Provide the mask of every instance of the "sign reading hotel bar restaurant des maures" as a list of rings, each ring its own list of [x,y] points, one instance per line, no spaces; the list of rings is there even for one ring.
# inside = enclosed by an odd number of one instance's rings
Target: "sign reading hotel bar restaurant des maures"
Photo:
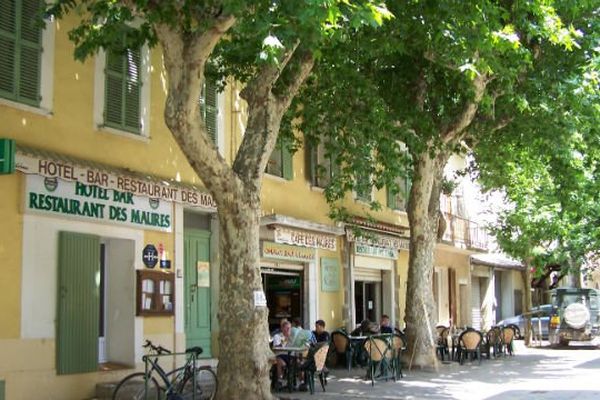
[[[189,206],[198,207],[212,211],[216,210],[216,205],[210,194],[175,184],[161,183],[150,180],[145,180],[129,175],[105,171],[73,163],[43,158],[17,152],[16,169],[27,175],[25,206],[28,211],[57,214],[83,219],[88,219],[170,232],[172,228],[172,202],[178,202]]]

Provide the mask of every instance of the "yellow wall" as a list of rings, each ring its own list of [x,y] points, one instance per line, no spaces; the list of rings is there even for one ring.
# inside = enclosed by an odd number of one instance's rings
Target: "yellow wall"
[[[11,338],[18,338],[20,334],[20,315],[21,299],[20,294],[21,282],[22,220],[22,215],[19,211],[21,199],[22,187],[17,175],[0,175],[0,221],[2,221],[0,232],[0,260],[2,260],[2,272],[0,276],[0,289],[2,304],[2,316],[0,320],[0,339]]]
[[[95,58],[90,58],[84,63],[73,60],[73,46],[66,34],[73,27],[74,17],[69,18],[57,24],[55,43],[55,54],[53,108],[51,116],[41,115],[0,104],[2,123],[0,127],[0,137],[16,138],[18,143],[33,146],[115,166],[126,166],[133,170],[173,179],[180,177],[182,181],[199,184],[199,180],[193,172],[165,125],[163,115],[165,97],[160,50],[151,50],[152,66],[150,76],[150,138],[146,140],[134,135],[122,135],[96,130],[93,123]]]
[[[344,317],[343,313],[344,293],[344,267],[340,260],[339,253],[319,249],[318,258],[319,256],[317,280],[317,294],[319,297],[319,308],[317,318],[325,321],[327,330],[332,331],[342,326]],[[321,281],[320,257],[331,257],[338,258],[340,262],[339,266],[340,270],[339,279],[339,290],[334,292],[326,292],[322,290]],[[338,239],[338,249],[341,247]],[[310,327],[311,331],[315,327]]]

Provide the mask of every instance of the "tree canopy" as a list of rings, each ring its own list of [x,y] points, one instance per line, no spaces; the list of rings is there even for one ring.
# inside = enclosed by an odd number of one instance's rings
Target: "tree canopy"
[[[428,327],[437,321],[431,321],[432,310],[431,275],[439,214],[439,198],[443,180],[443,169],[450,155],[472,148],[485,175],[504,174],[496,168],[512,158],[499,150],[510,153],[512,148],[500,146],[512,137],[538,132],[518,144],[537,154],[541,149],[538,144],[552,145],[554,138],[549,128],[553,121],[568,126],[566,115],[539,112],[543,106],[552,108],[558,96],[564,96],[560,84],[582,74],[596,45],[590,32],[597,18],[593,2],[554,1],[489,1],[469,3],[449,1],[415,1],[389,5],[395,18],[378,30],[363,30],[334,45],[323,57],[298,102],[294,119],[309,141],[325,141],[330,157],[334,158],[339,170],[337,178],[326,191],[331,202],[341,199],[348,190],[366,184],[381,188],[385,186],[398,190],[395,178],[402,174],[410,175],[412,182],[408,211],[411,233],[406,319],[409,342],[418,343],[416,365],[429,365],[432,361]],[[566,102],[561,108],[585,120],[587,115],[581,107],[570,108]],[[341,202],[334,215],[345,215]],[[488,161],[484,166],[482,148],[487,149]],[[502,185],[489,179],[490,185],[497,187]]]

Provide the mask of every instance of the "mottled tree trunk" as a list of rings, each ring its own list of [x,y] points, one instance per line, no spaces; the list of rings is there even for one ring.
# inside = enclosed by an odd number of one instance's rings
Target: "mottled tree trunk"
[[[435,354],[435,327],[438,321],[434,314],[432,279],[434,260],[434,253],[437,237],[439,210],[439,200],[443,170],[448,157],[439,151],[433,160],[428,151],[420,154],[414,165],[414,179],[411,190],[408,208],[409,225],[411,230],[406,310],[405,317],[408,346],[408,356],[412,366],[422,368],[433,368],[437,362]]]
[[[568,263],[568,274],[566,275],[567,279],[567,286],[574,288],[581,288],[581,268],[579,264],[571,258],[569,256]]]
[[[220,293],[218,317],[219,321],[219,388],[218,399],[271,399],[269,373],[270,367],[269,358],[273,356],[268,345],[269,334],[267,321],[268,309],[263,306],[257,307],[254,303],[254,292],[262,292],[260,268],[259,238],[260,206],[258,194],[254,193],[245,196],[226,208],[221,205],[219,210],[221,259],[220,266]]]
[[[526,261],[525,266],[521,274],[523,282],[524,292],[524,311],[529,312],[532,307],[531,281],[532,276],[531,272],[530,267]],[[521,332],[524,338],[525,344],[528,347],[531,343],[531,320],[527,318],[525,326],[525,332]]]

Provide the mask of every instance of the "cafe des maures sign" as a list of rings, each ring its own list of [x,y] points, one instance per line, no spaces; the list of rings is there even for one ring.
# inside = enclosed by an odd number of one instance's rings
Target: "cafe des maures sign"
[[[28,175],[26,182],[25,208],[30,212],[53,214],[78,219],[132,226],[144,229],[158,230],[170,232],[172,228],[172,203],[159,199],[134,195],[130,192],[102,188],[94,185],[89,185],[76,181],[67,181],[55,178],[49,178],[37,175]]]
[[[322,234],[299,230],[291,229],[280,227],[276,227],[274,231],[274,238],[276,243],[288,244],[298,246],[317,248],[334,251],[336,250],[336,237],[332,235]]]

